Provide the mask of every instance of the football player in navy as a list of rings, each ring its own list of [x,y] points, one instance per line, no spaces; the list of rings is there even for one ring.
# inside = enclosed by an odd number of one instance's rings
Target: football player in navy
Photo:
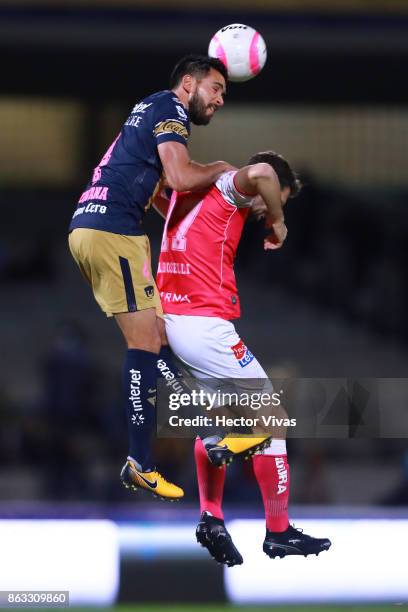
[[[170,371],[176,373],[169,348],[166,343],[160,299],[152,273],[149,241],[143,227],[143,218],[163,186],[164,176],[168,186],[177,191],[195,190],[209,186],[230,167],[226,162],[218,161],[203,165],[190,159],[187,146],[191,124],[207,126],[216,111],[223,106],[228,72],[220,60],[204,56],[187,56],[176,65],[171,76],[169,89],[155,93],[137,102],[118,135],[101,160],[80,198],[70,225],[69,244],[71,252],[82,273],[91,285],[95,299],[108,317],[114,317],[124,337],[127,347],[123,369],[123,399],[128,420],[129,442],[128,458],[120,474],[124,485],[131,488],[143,488],[160,497],[168,499],[180,499],[184,494],[181,488],[165,480],[156,467],[152,451],[152,442],[155,425],[155,403],[157,379]]]

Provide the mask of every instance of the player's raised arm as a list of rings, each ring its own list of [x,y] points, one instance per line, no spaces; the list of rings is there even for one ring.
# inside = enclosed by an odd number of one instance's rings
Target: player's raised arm
[[[266,163],[258,163],[241,168],[234,177],[235,184],[238,190],[244,193],[254,195],[260,195],[263,199],[266,205],[269,216],[272,223],[283,223],[284,219],[281,196],[281,186],[277,174],[270,164]]]
[[[287,235],[287,229],[284,222],[283,207],[288,198],[293,198],[298,194],[301,188],[301,183],[296,173],[282,156],[270,150],[254,154],[249,161],[249,165],[238,171],[234,177],[235,188],[247,196],[254,196],[251,206],[256,216],[260,219],[265,214],[265,226],[272,231],[265,239],[264,244],[265,249],[275,249],[281,247]]]
[[[227,162],[221,161],[214,162],[204,165],[191,160],[186,145],[173,141],[158,144],[158,151],[165,172],[168,185],[173,189],[177,191],[191,191],[201,189],[207,187],[217,180],[222,173],[233,168]]]

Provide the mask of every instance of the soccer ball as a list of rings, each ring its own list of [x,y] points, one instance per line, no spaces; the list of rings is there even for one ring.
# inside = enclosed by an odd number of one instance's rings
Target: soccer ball
[[[247,81],[257,75],[262,69],[266,61],[267,53],[265,42],[261,35],[251,27],[243,24],[230,24],[220,29],[212,38],[209,45],[208,55],[220,59],[227,68],[229,80],[239,82]]]

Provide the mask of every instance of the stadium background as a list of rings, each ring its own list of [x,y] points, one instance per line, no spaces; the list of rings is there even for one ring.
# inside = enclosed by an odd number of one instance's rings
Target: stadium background
[[[118,474],[125,453],[125,422],[119,399],[119,376],[123,346],[115,326],[99,312],[67,252],[66,230],[78,194],[136,100],[166,86],[173,64],[186,52],[205,52],[209,37],[224,24],[243,21],[262,31],[270,54],[263,73],[250,83],[229,85],[226,106],[207,128],[193,128],[191,155],[200,162],[223,158],[239,166],[255,151],[272,148],[287,156],[307,184],[301,197],[288,205],[289,240],[281,252],[266,256],[261,247],[262,229],[249,223],[239,251],[237,270],[244,315],[237,328],[271,375],[314,377],[405,377],[408,363],[408,289],[406,277],[408,101],[406,70],[408,55],[408,10],[405,2],[325,1],[214,2],[106,1],[41,2],[0,2],[1,94],[0,203],[1,359],[0,382],[0,516],[6,534],[12,519],[109,519],[121,527],[119,601],[225,601],[229,593],[222,570],[194,546],[193,526],[197,516],[197,496],[190,441],[161,441],[158,446],[159,466],[186,489],[186,501],[174,508],[121,489]],[[408,452],[406,439],[297,440],[289,443],[292,479],[291,502],[300,526],[305,519],[406,517],[408,500]],[[248,466],[237,462],[230,470],[225,495],[228,518],[262,518],[261,500]],[[162,223],[153,212],[146,224],[157,257]],[[159,535],[184,526],[189,528],[163,552]],[[163,592],[157,594],[153,577],[159,577]],[[387,600],[385,589],[375,600]],[[10,588],[3,575],[2,588]]]

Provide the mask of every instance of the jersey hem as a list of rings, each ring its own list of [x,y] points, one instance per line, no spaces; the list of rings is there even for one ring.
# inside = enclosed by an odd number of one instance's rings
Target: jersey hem
[[[239,312],[235,314],[232,313],[229,315],[222,312],[217,312],[212,308],[210,312],[206,309],[183,309],[183,312],[180,312],[175,309],[165,309],[162,301],[163,312],[164,314],[184,316],[200,316],[216,318],[220,318],[228,321],[232,320],[239,319],[242,314]]]

